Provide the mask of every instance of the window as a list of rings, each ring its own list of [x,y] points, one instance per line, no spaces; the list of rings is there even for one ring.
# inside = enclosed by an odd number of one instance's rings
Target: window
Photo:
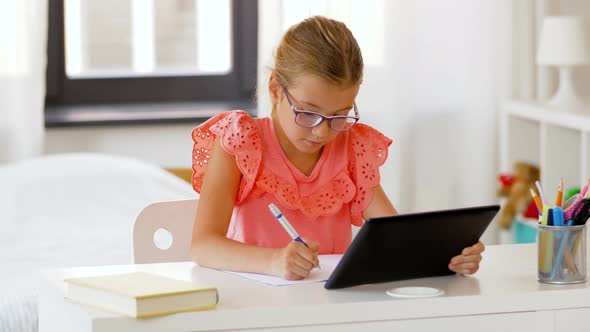
[[[50,0],[49,19],[47,92],[47,105],[105,104],[137,102],[218,101],[245,101],[253,99],[256,82],[257,54],[257,0]]]

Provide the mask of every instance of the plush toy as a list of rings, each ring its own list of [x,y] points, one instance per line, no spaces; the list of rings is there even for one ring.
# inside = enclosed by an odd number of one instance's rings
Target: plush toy
[[[516,162],[513,166],[513,174],[502,174],[498,177],[501,184],[497,191],[497,196],[508,198],[500,212],[498,225],[501,228],[507,229],[511,227],[514,216],[518,213],[522,213],[528,210],[533,203],[530,193],[529,188],[535,188],[535,182],[540,179],[540,169],[535,165],[523,162]]]

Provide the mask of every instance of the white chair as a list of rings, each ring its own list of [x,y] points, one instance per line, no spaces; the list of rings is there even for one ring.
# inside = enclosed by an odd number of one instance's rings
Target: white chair
[[[192,260],[191,253],[192,230],[198,203],[198,199],[192,200],[183,200],[152,203],[143,209],[135,220],[133,232],[133,256],[135,264],[187,261]]]

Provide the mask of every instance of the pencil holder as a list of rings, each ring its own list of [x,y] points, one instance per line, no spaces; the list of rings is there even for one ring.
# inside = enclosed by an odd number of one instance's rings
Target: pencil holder
[[[539,225],[537,242],[538,248],[538,280],[543,283],[560,284],[583,283],[586,279],[586,225],[572,226],[553,226]]]

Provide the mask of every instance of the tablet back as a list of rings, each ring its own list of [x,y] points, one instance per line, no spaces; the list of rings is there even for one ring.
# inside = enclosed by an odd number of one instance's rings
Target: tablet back
[[[370,219],[366,221],[326,283],[325,288],[330,289],[347,287],[356,285],[454,274],[447,268],[451,258],[461,253],[462,249],[476,243],[498,211],[499,205],[476,207],[400,215]]]

